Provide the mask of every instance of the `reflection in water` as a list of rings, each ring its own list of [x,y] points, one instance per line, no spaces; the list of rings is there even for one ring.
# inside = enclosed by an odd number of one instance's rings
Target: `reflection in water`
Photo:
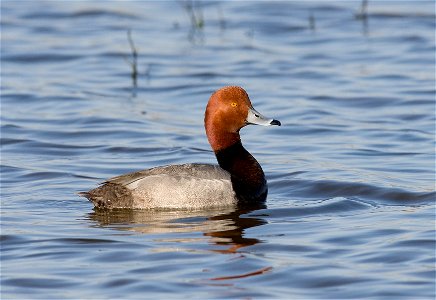
[[[255,209],[245,209],[230,207],[230,208],[206,210],[184,211],[156,210],[132,210],[128,209],[110,210],[95,210],[89,214],[89,218],[94,221],[100,226],[108,227],[119,230],[132,231],[147,234],[159,234],[200,232],[205,236],[210,238],[209,243],[219,246],[230,246],[226,249],[212,250],[221,253],[235,253],[238,249],[256,244],[260,242],[257,238],[244,238],[244,233],[245,229],[266,224],[266,220],[256,217],[249,217],[245,215]],[[159,241],[186,242],[192,240],[191,238],[182,237],[175,240],[173,235],[170,241],[164,234]]]
[[[231,245],[230,248],[223,250],[216,250],[217,252],[228,253],[234,253],[240,248],[257,244],[259,240],[255,238],[248,238],[244,237],[244,230],[250,228],[266,224],[267,222],[263,219],[251,217],[241,217],[241,215],[251,212],[254,209],[237,209],[233,211],[209,217],[209,221],[218,221],[225,222],[232,225],[231,228],[223,228],[220,230],[213,230],[209,232],[204,232],[205,236],[213,237],[212,241],[213,241],[218,245]]]
[[[219,280],[226,280],[242,278],[258,275],[260,275],[270,271],[274,268],[270,267],[264,267],[262,269],[247,273],[234,276],[227,276],[211,278],[210,280],[218,281]]]

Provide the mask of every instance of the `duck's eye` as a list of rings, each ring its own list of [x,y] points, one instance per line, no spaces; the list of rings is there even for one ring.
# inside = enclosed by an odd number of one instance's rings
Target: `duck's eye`
[[[238,106],[236,102],[232,102],[231,105],[233,107],[237,107]]]
[[[257,114],[254,115],[256,116],[254,117],[259,118],[259,115]]]

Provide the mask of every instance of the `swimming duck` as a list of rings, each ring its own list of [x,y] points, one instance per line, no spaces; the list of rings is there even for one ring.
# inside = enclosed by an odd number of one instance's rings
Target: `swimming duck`
[[[98,187],[87,192],[78,193],[93,202],[96,208],[112,209],[117,208],[150,209],[194,209],[235,205],[250,206],[265,202],[267,194],[267,184],[264,173],[260,165],[256,160],[242,145],[239,132],[245,125],[254,124],[268,126],[281,124],[278,120],[266,118],[254,109],[247,93],[243,88],[235,86],[228,86],[215,91],[211,96],[206,108],[204,122],[207,138],[216,156],[219,165],[193,163],[162,166],[114,177],[107,180]]]

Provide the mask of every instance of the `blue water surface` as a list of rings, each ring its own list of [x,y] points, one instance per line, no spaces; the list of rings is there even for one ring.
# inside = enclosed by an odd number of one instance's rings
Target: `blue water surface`
[[[346,299],[361,298],[388,299],[435,299],[435,3],[431,1],[368,1],[366,8],[358,1],[22,1],[3,0],[1,6],[1,299]],[[282,127],[267,128],[252,126],[240,131],[245,146],[259,160],[268,178],[269,190],[266,208],[248,211],[233,208],[195,211],[94,211],[92,204],[75,193],[91,189],[108,177],[165,164],[195,162],[216,163],[202,126],[205,106],[212,91],[226,85],[243,85],[257,110],[282,122]],[[136,77],[132,76],[133,60],[128,31],[138,54]]]

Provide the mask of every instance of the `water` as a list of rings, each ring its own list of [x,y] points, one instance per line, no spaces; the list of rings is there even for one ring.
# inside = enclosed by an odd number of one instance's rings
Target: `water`
[[[282,2],[195,2],[191,12],[183,7],[190,2],[1,1],[1,299],[71,299],[88,298],[135,299],[203,298],[219,299],[276,298],[289,299],[388,298],[433,299],[435,295],[435,26],[434,1],[369,1],[367,18],[357,16],[361,2],[290,1]],[[107,177],[164,164],[194,162],[216,162],[205,137],[202,123],[205,106],[211,91],[228,84],[244,86],[258,111],[282,121],[282,128],[248,127],[241,131],[244,144],[262,164],[270,185],[266,208],[252,211],[219,210],[187,211],[135,211],[95,212],[89,202],[74,193],[92,188]],[[138,52],[138,74],[136,86],[131,76],[131,50],[126,36],[129,29]]]

